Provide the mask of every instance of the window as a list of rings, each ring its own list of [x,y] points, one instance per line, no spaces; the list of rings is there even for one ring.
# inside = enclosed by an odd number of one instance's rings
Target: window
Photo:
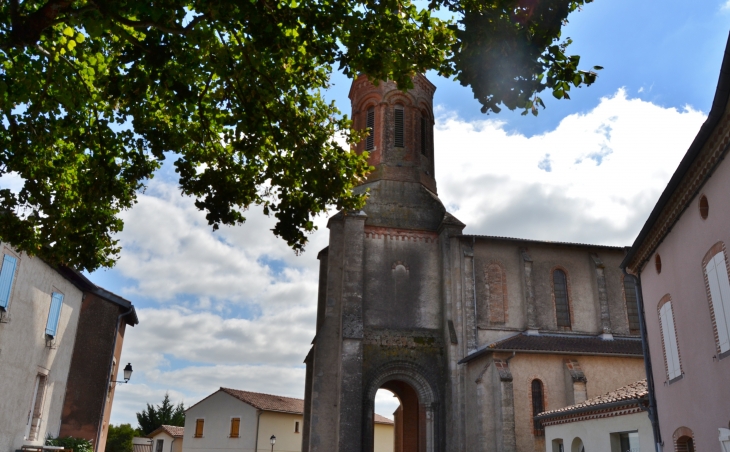
[[[300,433],[299,428],[299,422],[297,421],[295,421],[294,429],[294,433]]]
[[[710,303],[714,316],[715,326],[717,331],[718,345],[721,353],[727,352],[730,348],[730,285],[724,253],[725,252],[721,250],[708,260],[705,269],[709,290]]]
[[[421,151],[422,155],[427,156],[427,121],[425,117],[421,115],[420,124],[420,141]]]
[[[0,270],[0,309],[7,310],[9,303],[14,276],[17,263],[17,259],[14,257],[6,254],[3,258],[2,267]]]
[[[164,443],[164,439],[157,439],[156,442],[155,452],[163,452]]]
[[[507,294],[506,275],[502,266],[498,263],[492,263],[487,266],[485,270],[486,287],[485,302],[480,303],[480,309],[478,313],[479,327],[487,327],[491,324],[504,324],[507,320],[508,303],[507,302]]]
[[[669,297],[665,297],[659,309],[661,331],[664,349],[664,355],[668,379],[671,380],[681,376],[681,366],[679,358],[678,346],[674,321],[671,301]]]
[[[624,275],[624,289],[627,313],[629,328],[631,334],[638,334],[640,328],[638,310],[638,305],[636,293],[635,279],[630,275]]]
[[[204,425],[204,419],[196,419],[195,429],[194,438],[201,438],[203,437]]]
[[[230,431],[230,435],[228,435],[232,438],[239,438],[240,432],[240,418],[232,418],[231,421]]]
[[[640,447],[638,431],[631,432],[611,433],[611,452],[640,452]]]
[[[374,108],[370,107],[367,111],[366,122],[366,126],[369,130],[369,134],[366,140],[366,145],[365,147],[367,151],[371,151],[375,148],[374,144],[375,124],[375,115]]]
[[[399,148],[404,148],[404,110],[402,105],[396,105],[394,111],[394,147]]]
[[[531,382],[532,401],[533,421],[533,432],[535,436],[544,436],[544,428],[539,420],[535,419],[538,414],[543,412],[545,406],[544,402],[543,385],[541,381],[536,379]]]
[[[699,206],[700,214],[702,219],[707,219],[709,212],[709,204],[706,196],[702,195],[699,201]]]
[[[552,452],[564,452],[564,444],[562,439],[556,439],[552,440]]]
[[[694,452],[693,439],[685,436],[678,439],[675,446],[675,452]]]
[[[656,254],[655,257],[655,267],[658,274],[660,274],[662,269],[662,263],[661,258],[659,254]]]
[[[555,302],[557,324],[558,328],[565,329],[570,329],[571,327],[570,311],[569,307],[568,292],[567,277],[564,271],[557,269],[553,273],[553,287]]]
[[[26,430],[26,438],[30,441],[34,441],[39,439],[39,435],[43,413],[43,409],[44,399],[47,377],[46,375],[38,374],[35,380],[33,395],[30,409],[28,414],[28,418]]]
[[[54,292],[52,294],[50,307],[45,331],[46,335],[52,338],[56,337],[60,316],[61,310],[63,302],[64,295],[59,293]]]

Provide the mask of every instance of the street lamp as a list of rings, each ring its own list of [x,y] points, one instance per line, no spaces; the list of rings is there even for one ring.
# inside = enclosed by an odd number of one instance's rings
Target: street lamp
[[[276,438],[273,434],[270,438],[271,449],[272,451],[273,452],[274,447],[276,440]]]
[[[128,363],[123,370],[124,380],[125,381],[113,381],[113,383],[128,383],[128,382],[131,378],[133,371],[131,364],[132,363]]]

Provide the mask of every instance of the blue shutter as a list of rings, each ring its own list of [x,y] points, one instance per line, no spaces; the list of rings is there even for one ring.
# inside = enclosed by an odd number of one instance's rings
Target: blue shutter
[[[46,329],[46,333],[48,336],[55,337],[57,332],[61,309],[63,301],[63,294],[53,292],[52,296],[51,305],[50,307]]]
[[[7,309],[9,302],[15,270],[17,263],[17,258],[8,255],[4,255],[2,267],[0,274],[0,308]]]

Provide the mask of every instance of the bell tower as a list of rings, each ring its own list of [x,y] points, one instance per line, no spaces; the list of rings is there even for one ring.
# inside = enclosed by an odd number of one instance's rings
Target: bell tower
[[[356,129],[370,128],[372,134],[357,145],[356,150],[359,154],[367,150],[369,154],[369,163],[375,168],[366,181],[388,180],[419,183],[435,194],[437,193],[434,168],[433,127],[434,123],[433,106],[433,98],[436,88],[425,76],[419,74],[412,79],[414,87],[406,92],[401,91],[394,82],[379,82],[376,87],[366,76],[360,76],[353,82],[349,94],[352,106],[352,118]]]
[[[357,77],[350,90],[354,126],[359,129],[369,128],[372,133],[355,147],[356,153],[368,152],[369,162],[375,169],[355,191],[367,192],[368,198],[363,210],[358,212],[340,212],[328,220],[329,246],[319,253],[320,275],[316,335],[306,362],[303,452],[373,452],[374,436],[374,400],[378,389],[389,390],[400,400],[400,407],[395,416],[397,429],[395,449],[400,452],[444,452],[447,440],[446,421],[450,374],[447,355],[450,344],[441,284],[444,262],[444,243],[452,236],[460,235],[464,225],[447,213],[437,194],[434,172],[433,119],[433,96],[436,88],[421,74],[413,77],[413,88],[403,93],[393,82],[372,83],[366,76]]]

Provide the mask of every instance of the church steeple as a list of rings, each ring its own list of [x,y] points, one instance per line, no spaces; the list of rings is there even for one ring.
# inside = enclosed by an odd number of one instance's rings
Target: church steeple
[[[381,82],[376,86],[371,83],[367,76],[360,76],[352,84],[349,95],[352,107],[352,116],[355,128],[360,129],[371,128],[372,134],[356,146],[357,153],[369,152],[369,163],[376,168],[365,183],[381,180],[388,180],[420,183],[435,194],[437,192],[434,172],[433,119],[433,97],[436,87],[420,74],[413,78],[414,87],[406,92],[401,91],[393,82]]]

